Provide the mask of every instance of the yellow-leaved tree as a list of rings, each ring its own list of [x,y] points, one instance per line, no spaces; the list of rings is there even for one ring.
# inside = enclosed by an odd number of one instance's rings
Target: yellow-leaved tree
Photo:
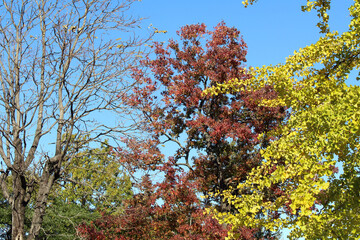
[[[218,213],[213,209],[209,209],[221,223],[231,224],[233,232],[240,227],[264,227],[274,231],[286,228],[290,229],[289,239],[303,238],[308,239],[356,239],[360,238],[360,160],[359,152],[360,124],[360,87],[347,84],[346,79],[360,66],[360,0],[355,0],[349,11],[351,18],[349,29],[341,34],[329,31],[327,12],[330,8],[331,0],[322,0],[312,1],[308,0],[306,5],[301,9],[305,11],[316,10],[320,19],[318,26],[324,35],[316,43],[296,51],[282,64],[253,69],[248,69],[254,77],[246,82],[235,79],[206,91],[215,94],[226,91],[234,91],[242,89],[257,89],[270,84],[278,93],[278,99],[263,101],[263,104],[269,106],[284,105],[289,108],[290,117],[281,127],[271,133],[274,140],[262,153],[264,160],[262,165],[251,172],[245,182],[240,183],[237,187],[240,194],[235,196],[228,192],[221,192],[227,202],[236,208],[238,212]],[[267,190],[274,186],[280,189],[281,193],[275,200],[266,198]],[[256,1],[250,0],[244,2],[245,6]],[[236,238],[236,234],[230,233],[229,238]]]

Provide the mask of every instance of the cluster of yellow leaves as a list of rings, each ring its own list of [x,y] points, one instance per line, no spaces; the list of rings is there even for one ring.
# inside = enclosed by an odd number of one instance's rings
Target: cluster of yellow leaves
[[[346,80],[352,70],[360,68],[360,0],[356,0],[349,9],[352,19],[348,30],[342,34],[326,31],[327,24],[318,25],[327,34],[314,44],[294,52],[292,56],[288,57],[285,63],[274,66],[267,66],[249,70],[254,77],[246,82],[235,79],[206,91],[215,94],[223,92],[246,89],[258,89],[270,84],[278,93],[278,98],[262,102],[269,106],[281,105],[289,107],[290,117],[285,124],[271,134],[278,138],[262,153],[265,162],[260,167],[252,171],[246,181],[238,185],[239,192],[250,193],[239,196],[233,196],[230,191],[221,193],[229,203],[237,209],[238,213],[219,213],[211,209],[221,223],[231,224],[234,230],[242,226],[255,227],[263,227],[275,231],[288,227],[291,231],[289,238],[321,239],[325,238],[348,239],[358,239],[360,235],[360,198],[359,194],[360,172],[359,140],[360,136],[360,86],[347,86]],[[330,1],[308,1],[306,11],[318,6],[319,16],[326,22]],[[283,196],[271,201],[266,198],[266,189],[274,185],[280,186]],[[278,219],[274,219],[270,214],[274,212],[284,213]],[[333,165],[340,167],[340,175],[335,177]],[[284,211],[286,204],[292,209],[292,215]],[[250,4],[255,1],[247,0],[244,4]],[[230,233],[230,237],[236,238],[235,234]],[[278,166],[272,173],[273,166]],[[280,161],[285,164],[278,165]]]

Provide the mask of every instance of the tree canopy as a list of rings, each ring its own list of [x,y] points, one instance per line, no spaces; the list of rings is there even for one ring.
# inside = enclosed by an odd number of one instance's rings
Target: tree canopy
[[[161,182],[151,189],[147,183],[147,191],[151,192],[152,200],[143,200],[144,182],[139,185],[140,191],[137,204],[131,202],[129,211],[135,207],[142,206],[146,216],[153,220],[144,224],[157,234],[161,234],[159,225],[168,239],[196,239],[198,235],[212,239],[221,239],[225,237],[224,231],[227,227],[221,228],[218,224],[208,220],[209,216],[203,216],[204,206],[214,206],[220,211],[229,210],[229,205],[223,203],[220,196],[196,200],[196,194],[207,195],[211,192],[231,189],[237,183],[245,180],[249,171],[262,161],[258,151],[270,141],[266,138],[258,139],[258,134],[275,128],[285,118],[285,109],[281,107],[263,107],[258,104],[262,98],[274,98],[275,92],[268,86],[254,92],[246,91],[220,94],[211,96],[202,95],[203,90],[218,83],[223,83],[232,78],[247,80],[250,76],[243,70],[246,59],[246,46],[238,30],[221,22],[210,32],[203,23],[183,26],[178,33],[180,41],[171,40],[166,44],[156,42],[152,45],[156,57],[142,60],[140,66],[133,69],[133,76],[138,85],[127,95],[122,96],[125,101],[141,114],[145,120],[143,127],[146,138],[128,138],[123,140],[125,145],[118,152],[119,160],[132,171],[144,170],[148,173],[159,172],[166,175],[168,182],[171,176],[171,183]],[[259,239],[270,236],[265,229],[249,229],[243,228],[238,231],[245,239]],[[145,214],[131,214],[135,220],[130,221],[126,214],[117,218],[116,222],[126,229],[136,229],[128,227],[130,223],[134,225],[143,218]],[[166,157],[162,152],[170,144],[175,149],[173,153],[168,152]],[[217,236],[209,229],[222,229]],[[95,232],[96,224],[85,232],[88,233]],[[96,232],[118,232],[118,230],[109,231],[102,228]],[[275,192],[269,189],[269,198]],[[137,238],[149,238],[146,234]],[[111,218],[107,217],[105,222],[111,222]],[[182,221],[180,227],[174,222]],[[101,226],[107,226],[103,223],[96,222]],[[175,194],[176,199],[168,198]],[[112,238],[119,235],[107,235]],[[123,235],[130,232],[124,230]],[[165,184],[167,189],[161,189]],[[144,234],[151,233],[146,230]],[[194,211],[191,215],[190,208]],[[158,203],[164,201],[163,205]]]
[[[289,108],[290,118],[280,127],[270,133],[276,139],[261,153],[264,158],[263,164],[251,172],[245,182],[238,185],[239,191],[246,191],[250,194],[236,196],[226,191],[222,193],[223,198],[236,208],[238,212],[217,213],[217,218],[220,222],[231,224],[234,231],[240,226],[257,227],[265,227],[275,231],[285,228],[291,229],[290,238],[306,237],[306,239],[341,238],[359,239],[359,201],[358,194],[359,180],[360,96],[360,87],[347,84],[346,80],[353,71],[359,68],[360,1],[356,0],[348,10],[352,18],[348,30],[340,34],[335,31],[331,32],[329,26],[325,24],[318,25],[324,34],[316,43],[298,50],[282,64],[247,70],[252,76],[245,85],[237,79],[232,79],[207,91],[214,94],[225,91],[238,91],[244,88],[254,90],[270,84],[278,94],[276,98],[263,101],[264,106],[285,106]],[[309,1],[303,10],[317,8],[323,24],[328,17],[327,12],[332,1]],[[279,186],[280,194],[275,201],[268,201],[264,190],[271,185]],[[280,215],[275,221],[272,216],[274,212]],[[256,218],[260,212],[263,217]]]
[[[106,139],[125,134],[130,130],[134,130],[134,124],[124,104],[114,97],[130,89],[134,81],[128,82],[125,77],[131,67],[136,65],[138,56],[146,39],[138,38],[134,30],[140,23],[140,19],[131,17],[127,11],[135,1],[131,0],[118,1],[102,0],[86,1],[64,0],[41,0],[37,1],[3,0],[0,7],[0,131],[0,186],[3,196],[12,209],[12,239],[34,239],[39,235],[51,190],[58,179],[65,174],[64,170],[77,156],[77,145],[81,146],[89,142],[102,142]],[[25,213],[30,206],[33,210],[30,228],[25,231]],[[113,122],[99,121],[98,115],[107,116],[116,115],[119,119]],[[80,136],[89,136],[83,142],[79,142]]]
[[[166,42],[150,42],[148,38],[141,39],[132,34],[142,20],[126,15],[135,0],[112,1],[108,0],[77,1],[73,0],[41,0],[37,1],[3,0],[0,9],[0,237],[18,240],[29,239],[228,239],[277,239],[282,229],[290,229],[289,239],[360,239],[360,155],[360,86],[348,84],[348,77],[354,78],[360,67],[360,0],[354,0],[349,10],[351,21],[348,29],[340,34],[329,26],[331,0],[307,0],[301,11],[316,11],[319,18],[317,23],[321,36],[317,42],[296,51],[280,64],[254,68],[246,66],[247,46],[238,30],[221,22],[210,31],[204,24],[185,25],[177,33],[179,39]],[[144,42],[153,50],[153,55],[143,54]],[[244,0],[244,6],[255,4],[258,0]],[[108,141],[116,141],[116,149],[110,146]]]

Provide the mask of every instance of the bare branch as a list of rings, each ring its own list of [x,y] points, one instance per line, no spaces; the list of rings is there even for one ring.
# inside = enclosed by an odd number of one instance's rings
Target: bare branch
[[[89,136],[88,141],[100,141],[105,138],[113,138],[118,134],[123,134],[134,129],[137,125],[128,119],[131,113],[116,96],[120,93],[129,90],[134,84],[127,76],[128,70],[137,63],[136,55],[140,54],[143,43],[150,38],[142,39],[135,37],[135,30],[141,21],[125,15],[135,0],[114,1],[110,0],[75,0],[37,0],[33,1],[19,0],[3,0],[0,10],[0,157],[5,169],[0,171],[0,182],[3,195],[10,201],[12,195],[13,219],[18,222],[13,227],[13,239],[24,237],[24,219],[25,207],[32,197],[36,184],[38,189],[34,204],[34,214],[31,227],[27,239],[34,239],[39,233],[48,195],[55,181],[64,173],[63,169],[75,154],[71,148],[74,143],[74,136]],[[100,117],[111,113],[121,125],[105,121]],[[49,148],[48,141],[56,143]],[[13,184],[12,189],[5,186],[9,183]]]

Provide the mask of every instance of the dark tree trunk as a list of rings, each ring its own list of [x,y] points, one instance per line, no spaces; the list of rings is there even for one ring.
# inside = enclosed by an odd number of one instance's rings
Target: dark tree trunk
[[[14,172],[14,181],[13,185],[14,189],[13,196],[13,200],[11,205],[12,211],[12,239],[15,240],[23,240],[25,235],[24,229],[25,223],[25,212],[26,206],[27,204],[25,200],[26,190],[26,181],[24,177]]]
[[[46,212],[46,208],[49,194],[52,187],[55,181],[55,180],[59,178],[60,164],[58,160],[52,162],[51,160],[46,163],[40,182],[39,186],[39,190],[37,194],[36,202],[34,207],[34,211],[32,219],[31,226],[27,240],[32,240],[37,239],[40,233],[41,226],[43,222],[43,218]],[[56,156],[54,159],[58,159]]]

